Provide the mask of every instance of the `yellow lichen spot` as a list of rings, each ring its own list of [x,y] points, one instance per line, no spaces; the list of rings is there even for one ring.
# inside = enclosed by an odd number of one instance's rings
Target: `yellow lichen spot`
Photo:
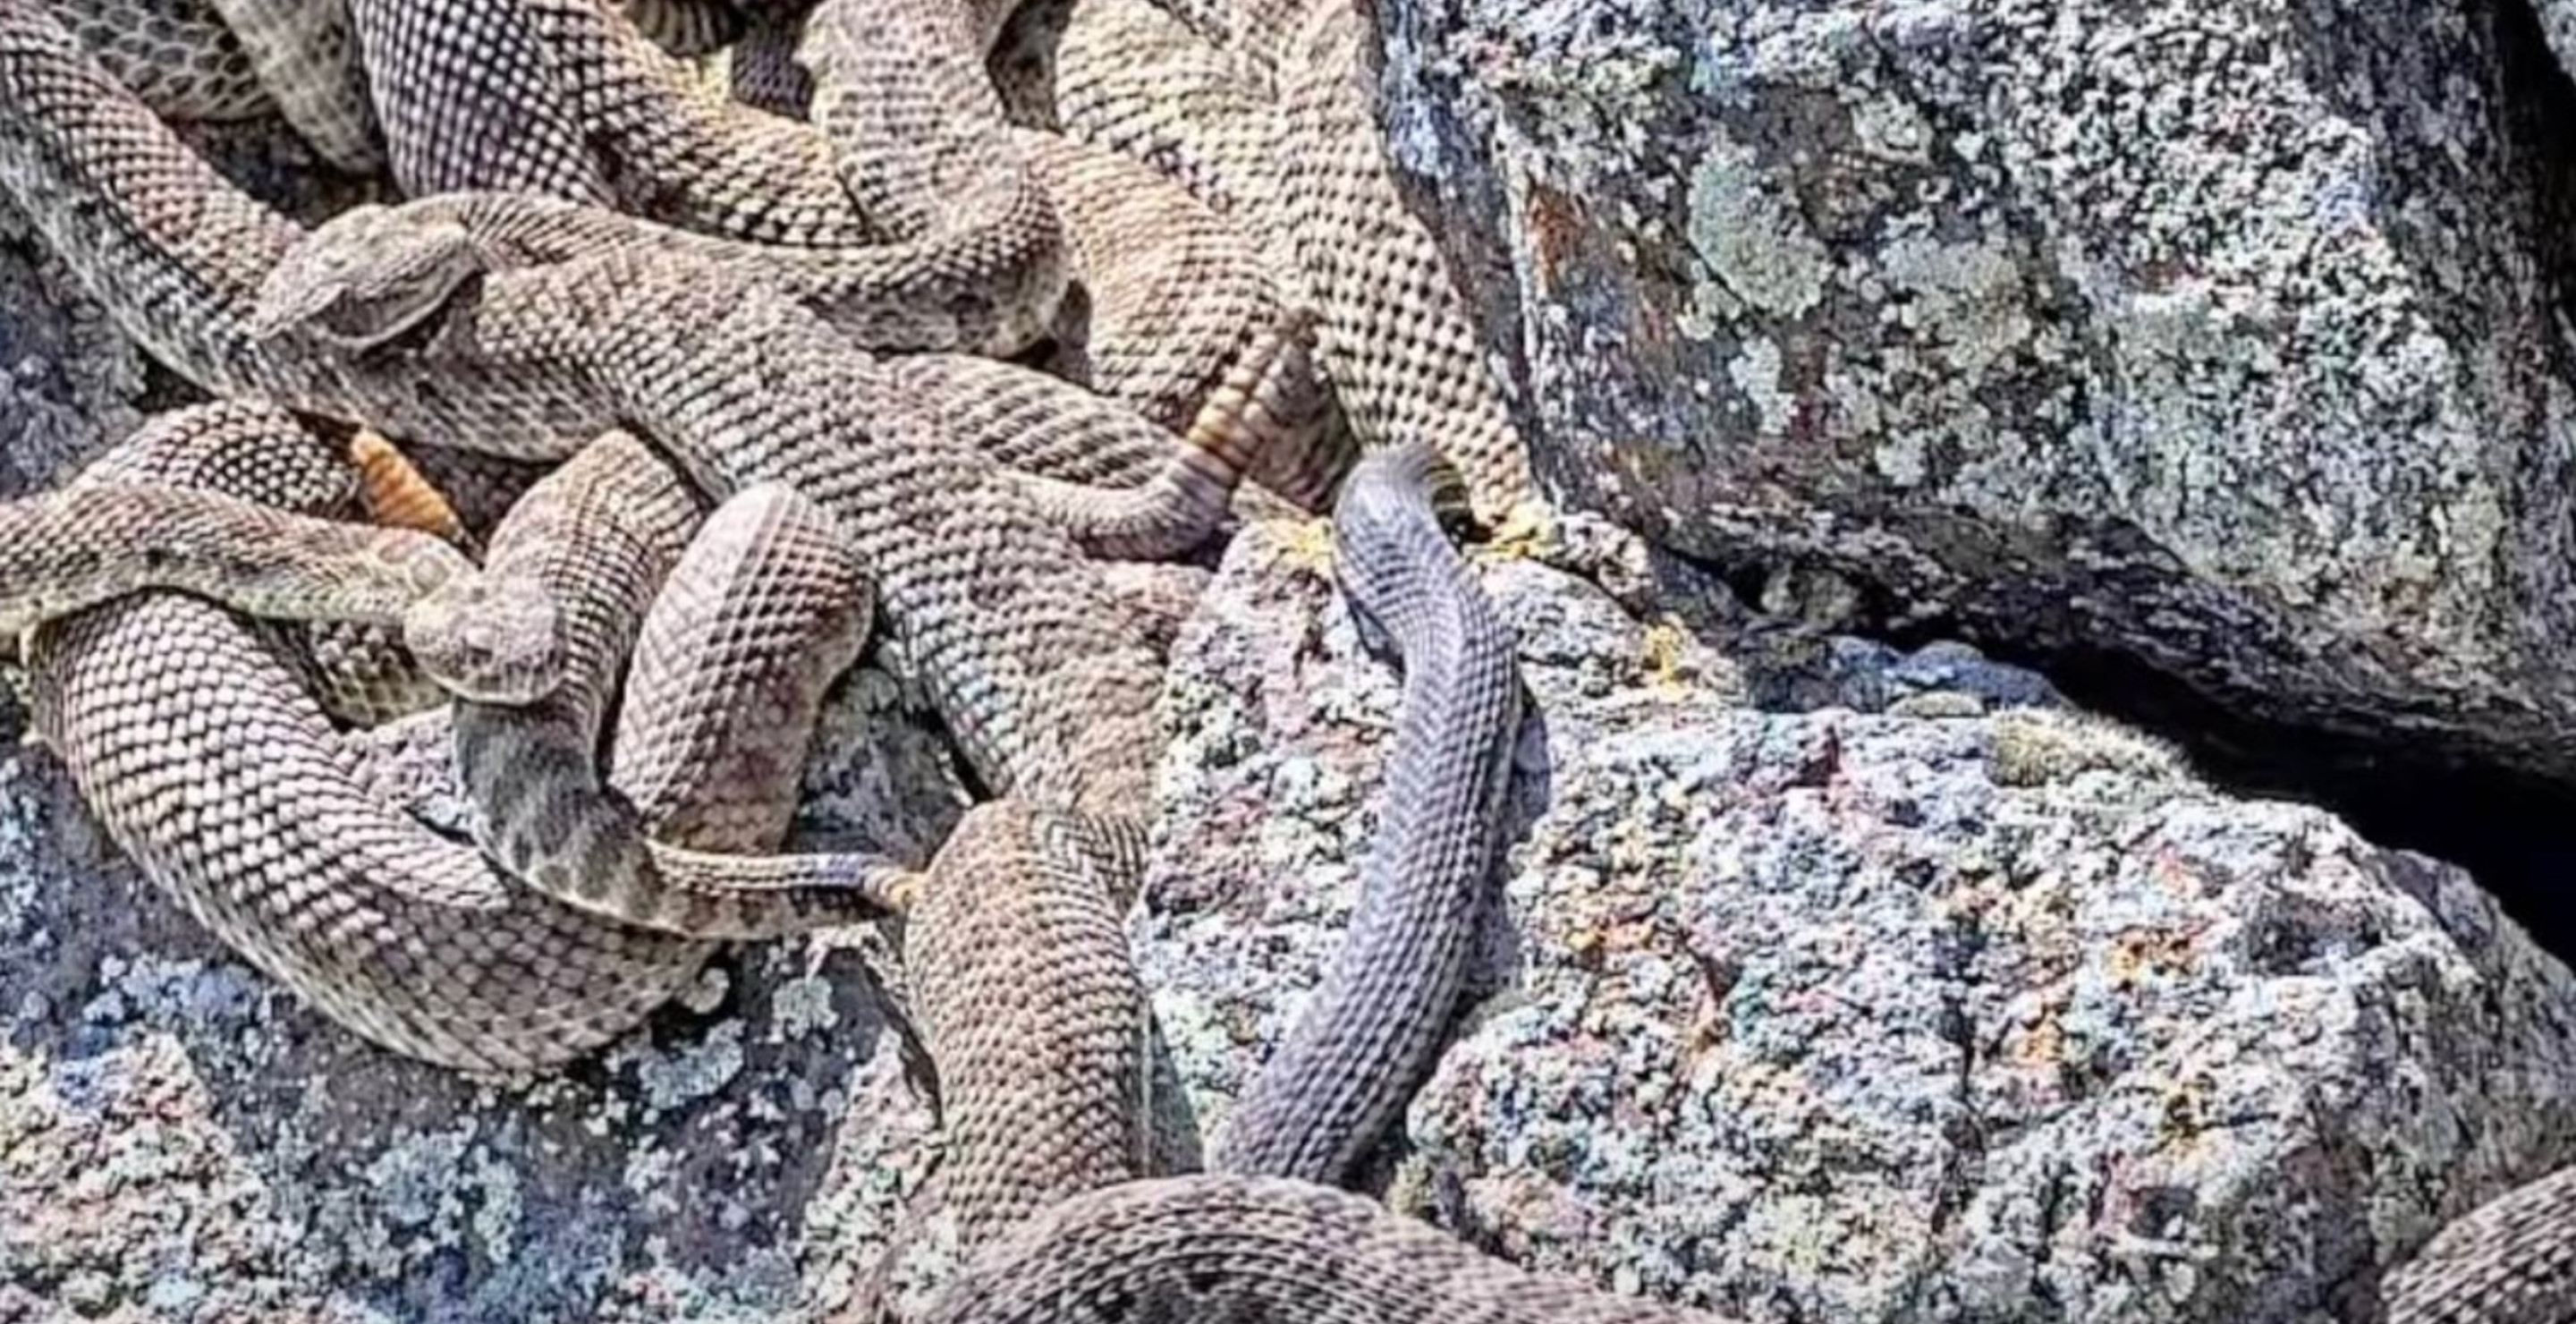
[[[2110,945],[2105,961],[2106,974],[2114,987],[2124,990],[2136,987],[2154,977],[2178,971],[2188,966],[2194,956],[2193,934],[2154,930],[2132,930],[2118,935]]]
[[[1310,519],[1264,521],[1283,563],[1320,575],[1329,574],[1334,566],[1334,540],[1330,520],[1319,517]]]
[[[1472,559],[1485,564],[1542,559],[1557,546],[1558,531],[1553,507],[1543,500],[1526,499],[1514,503],[1494,527],[1491,538],[1471,551]]]
[[[2064,1029],[2055,1012],[2051,1011],[2026,1033],[2017,1037],[2011,1052],[2012,1059],[2020,1066],[2037,1071],[2053,1070],[2062,1064],[2065,1046]]]
[[[1682,677],[1683,661],[1689,637],[1678,618],[1668,613],[1645,629],[1641,643],[1641,660],[1649,682],[1666,695],[1679,694],[1685,688]]]
[[[2206,1075],[2196,1075],[2173,1083],[2163,1096],[2156,1130],[2164,1144],[2178,1151],[2187,1152],[2196,1146],[2211,1127],[2212,1083]]]

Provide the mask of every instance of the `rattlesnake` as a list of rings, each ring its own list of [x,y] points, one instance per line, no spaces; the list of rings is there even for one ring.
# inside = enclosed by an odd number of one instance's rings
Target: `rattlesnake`
[[[253,965],[367,1038],[433,1062],[476,1070],[529,1069],[560,1061],[614,1038],[685,987],[709,955],[708,945],[596,921],[537,896],[492,870],[479,852],[447,842],[384,806],[353,781],[337,736],[269,635],[210,602],[176,593],[129,596],[36,629],[27,649],[39,729],[112,839],[205,925]],[[83,480],[186,483],[287,502],[316,489],[345,494],[346,478],[290,417],[273,408],[230,404],[159,420],[85,473]]]
[[[627,209],[533,210],[509,237],[525,260],[548,260],[614,243],[656,242],[769,272],[870,345],[1007,352],[1024,343],[1057,307],[1069,238],[1088,289],[1089,324],[1074,329],[1071,375],[1173,429],[1207,434],[1218,450],[1249,455],[1254,479],[1315,510],[1349,455],[1323,443],[1320,392],[1304,354],[1305,330],[1229,227],[1151,171],[1122,170],[1116,155],[1044,134],[1006,131],[989,88],[952,76],[936,80],[894,117],[831,113],[839,106],[884,110],[891,73],[968,63],[927,59],[951,39],[932,4],[902,7],[904,41],[872,23],[852,42],[827,13],[816,48],[844,68],[822,106],[831,133],[710,100],[691,77],[620,16],[584,0],[460,0],[435,6],[357,0],[351,17],[386,116],[397,181],[413,194],[480,189]],[[213,390],[256,386],[338,417],[382,416],[335,384],[299,382],[295,362],[246,365],[227,342],[172,336],[201,346],[171,362]],[[413,438],[555,459],[546,448],[434,415],[412,422]],[[707,6],[637,5],[691,41],[709,39]],[[887,145],[954,122],[945,148],[899,158]],[[224,228],[262,227],[251,204],[216,208]],[[112,28],[71,14],[92,45],[116,49]],[[301,15],[316,0],[233,0]],[[1261,399],[1261,414],[1237,419],[1222,395]],[[228,377],[197,360],[231,349]],[[875,208],[862,208],[844,189],[863,181]],[[255,256],[276,246],[248,233]],[[890,217],[904,242],[886,244]]]
[[[112,73],[160,113],[178,120],[243,120],[273,108],[324,158],[343,171],[369,174],[383,163],[373,105],[366,95],[350,15],[341,0],[55,0],[54,11]]]
[[[1193,1176],[1123,1183],[1064,1200],[983,1251],[926,1317],[935,1324],[1162,1324],[1216,1320],[1247,1324],[1722,1324],[1715,1317],[1601,1291],[1569,1278],[1527,1272],[1358,1196],[1289,1179]]]
[[[1432,516],[1430,448],[1418,443],[1372,454],[1352,472],[1334,517],[1341,580],[1358,613],[1400,650],[1405,676],[1401,716],[1389,760],[1385,807],[1362,867],[1362,896],[1341,950],[1312,1004],[1237,1104],[1215,1159],[1219,1167],[1236,1172],[1342,1183],[1392,1124],[1432,1066],[1460,987],[1500,834],[1520,711],[1513,638]]]
[[[523,496],[493,533],[484,568],[449,580],[408,608],[404,634],[429,671],[460,695],[451,716],[457,775],[481,813],[481,841],[511,873],[558,901],[611,919],[694,937],[754,938],[892,913],[910,872],[896,861],[870,856],[738,856],[687,851],[648,840],[646,813],[608,786],[596,756],[619,674],[658,586],[681,558],[701,519],[686,482],[631,435],[612,431],[593,442]],[[801,500],[790,493],[753,489],[736,500]],[[626,711],[654,715],[650,691]],[[541,689],[526,673],[545,671]],[[771,642],[786,652],[792,634]],[[843,590],[857,592],[853,568]]]
[[[399,621],[417,600],[472,569],[463,557],[438,539],[409,530],[372,528],[304,516],[221,492],[171,486],[97,482],[0,506],[0,585],[10,586],[0,606],[0,637],[11,638],[43,619],[70,614],[146,588],[178,590],[212,598],[251,615],[294,620],[388,623]]]
[[[409,380],[495,382],[606,422],[630,422],[671,455],[702,489],[722,495],[762,481],[782,481],[817,501],[843,525],[883,595],[884,606],[930,696],[989,787],[1028,792],[1069,811],[1131,817],[1142,811],[1159,670],[1149,655],[1111,626],[1117,612],[1079,551],[996,465],[930,430],[894,389],[894,377],[790,299],[652,251],[622,250],[539,268],[482,269],[472,236],[452,227],[412,225],[401,211],[381,211],[332,227],[275,270],[270,308],[299,310],[275,320],[275,334],[350,355],[353,371]],[[339,304],[342,289],[366,292],[359,302]]]
[[[347,282],[336,279],[328,261],[309,266],[293,262],[280,265],[272,277],[272,289],[294,295],[301,279],[312,289],[311,273],[321,271],[319,285],[331,287],[319,303],[278,300],[294,311],[296,327],[330,326],[346,341],[372,344],[426,329],[427,343],[418,347],[435,363],[443,351],[464,349],[470,354],[499,350],[499,357],[485,363],[507,376],[518,369],[502,367],[499,361],[518,354],[521,368],[535,368],[540,349],[553,349],[596,379],[586,384],[616,402],[607,412],[643,416],[698,469],[718,463],[691,445],[687,397],[662,395],[670,386],[653,375],[662,366],[651,343],[614,335],[587,345],[518,340],[502,319],[489,317],[494,304],[509,305],[512,276],[562,278],[574,272],[575,283],[527,296],[533,305],[550,305],[563,290],[578,288],[615,302],[612,287],[632,291],[675,282],[658,275],[654,257],[631,248],[618,250],[612,259],[567,264],[545,273],[499,271],[474,263],[458,264],[431,244],[369,244],[370,255],[399,265],[410,257],[424,259],[404,271],[425,280],[426,300],[342,302]],[[775,301],[745,296],[754,292],[739,288],[719,292],[736,297],[733,307],[757,310],[740,332],[688,318],[666,316],[663,325],[695,325],[701,337],[712,327],[718,333],[658,357],[683,356],[700,378],[708,377],[707,362],[760,364],[783,343],[821,361],[827,357],[821,343],[801,334],[802,323]],[[832,492],[842,456],[810,443],[786,448],[781,463],[810,490]],[[1102,685],[1115,683],[1116,671],[1095,665],[1116,655],[1114,648],[1082,661],[1092,669],[1081,689],[1082,707],[1096,709]],[[447,306],[457,288],[476,277],[483,281],[476,300],[462,310]],[[908,589],[899,560],[888,576],[888,599],[899,601]],[[1100,782],[1102,769],[1073,760],[1056,771],[1078,770],[1077,781]],[[616,324],[615,308],[602,305],[588,321],[601,327]],[[471,341],[444,334],[459,322],[472,323]],[[1130,778],[1113,770],[1107,784],[1121,791],[1131,789]],[[1067,801],[1077,808],[1085,806],[1086,792],[1077,790]],[[325,235],[312,247],[321,254],[330,254]],[[967,832],[961,842],[970,848],[980,838]],[[1031,1189],[1016,1179],[1010,1185],[1015,1192]],[[971,1060],[971,1053],[951,1053],[952,1060]],[[971,751],[974,731],[962,730]],[[1096,741],[1102,733],[1091,730],[1084,738]],[[740,374],[714,373],[718,380]],[[811,413],[811,400],[799,404]],[[1076,821],[1069,830],[1086,830]]]

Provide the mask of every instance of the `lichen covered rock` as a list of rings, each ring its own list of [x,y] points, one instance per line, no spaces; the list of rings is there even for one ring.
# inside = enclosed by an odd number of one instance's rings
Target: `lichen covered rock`
[[[87,818],[59,765],[38,751],[0,758],[0,1319],[629,1320],[805,1318],[845,1309],[861,1294],[910,1191],[936,1161],[935,1117],[917,1059],[901,1051],[900,1014],[881,992],[893,961],[874,933],[854,929],[753,948],[715,963],[692,995],[600,1053],[558,1074],[486,1082],[398,1057],[355,1038],[243,964],[120,858]],[[808,770],[807,840],[884,835],[901,851],[940,837],[957,791],[930,729],[898,707],[882,676],[862,670],[843,686],[828,723],[844,739]],[[15,752],[26,715],[0,701],[0,741]],[[864,792],[892,779],[908,791],[889,804]],[[384,738],[389,755],[415,753],[395,729]],[[429,822],[458,805],[421,804]]]
[[[2566,504],[2576,405],[2562,303],[2567,197],[2545,61],[2522,60],[2510,8],[2475,4],[2078,3],[1660,4],[1623,0],[1384,0],[1386,123],[1394,157],[1464,280],[1544,471],[1557,487],[1682,550],[1737,565],[1797,561],[1834,568],[1873,588],[1893,615],[1926,614],[2029,647],[2090,646],[2124,651],[2270,718],[2433,737],[2453,751],[2567,775],[2576,690],[2562,657],[2576,602]]]
[[[1848,674],[1958,677],[1960,689],[1891,687],[1886,711],[1760,711],[1733,697],[1762,689],[1718,647],[1635,624],[1582,582],[1517,562],[1488,569],[1484,582],[1519,631],[1537,714],[1524,731],[1522,814],[1466,1027],[1411,1110],[1390,1198],[1513,1258],[1752,1320],[2326,1321],[2370,1298],[2379,1272],[2479,1198],[2576,1156],[2576,985],[2456,869],[2371,845],[2315,809],[2219,796],[2163,744],[2064,708],[1953,647],[1926,661],[1856,647],[1830,662]],[[1194,1111],[1209,1133],[1329,963],[1355,890],[1398,690],[1295,541],[1257,529],[1238,542],[1174,659],[1162,834],[1136,944]]]

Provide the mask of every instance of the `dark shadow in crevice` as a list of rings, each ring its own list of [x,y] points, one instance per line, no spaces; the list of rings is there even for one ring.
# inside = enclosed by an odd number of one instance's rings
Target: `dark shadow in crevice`
[[[2464,867],[2551,953],[2576,964],[2576,786],[2479,761],[2405,737],[2372,737],[2254,718],[2141,663],[2107,651],[2068,649],[2041,656],[1986,641],[1991,657],[2039,672],[2076,704],[2175,742],[2214,786],[2237,796],[2295,801],[2328,810],[2377,844],[2420,852]],[[1900,643],[1908,647],[1956,634],[1929,630]]]
[[[2202,774],[2230,793],[2308,803],[2333,812],[2374,842],[2426,854],[2465,867],[2544,948],[2566,961],[2576,958],[2576,785],[2501,765],[2460,745],[2403,733],[2368,735],[2257,718],[2131,658],[2095,648],[2017,649],[2001,641],[1973,639],[1996,658],[2042,673],[2074,702],[2177,742]],[[2546,302],[2562,320],[2576,313],[2576,86],[2550,46],[2530,0],[2469,0],[2469,20],[2491,19],[2496,61],[2493,86],[2502,159],[2524,192],[2523,234],[2501,241],[2526,243]],[[2343,6],[2326,5],[2310,21],[2310,55],[2328,67],[2317,86],[2385,89],[2406,84],[2417,55],[2406,31],[2354,23]],[[2439,255],[2418,250],[2434,236],[2418,232],[2403,211],[2380,216],[2402,255],[2415,260],[2426,290],[2445,289]],[[1953,624],[1939,623],[1904,631],[1913,643],[1962,636]],[[2576,504],[2576,492],[2545,482],[2527,499]],[[2438,178],[2422,185],[2434,195],[2464,184]],[[2560,338],[2543,333],[2536,342],[2565,356]],[[2408,143],[2414,161],[2435,160],[2423,143]],[[2395,197],[2417,193],[2402,180],[2392,185]],[[2383,157],[2380,165],[2395,172],[2405,162]],[[2391,142],[2403,139],[2395,126],[2382,125]],[[2362,116],[2374,107],[2356,104],[2344,110]]]

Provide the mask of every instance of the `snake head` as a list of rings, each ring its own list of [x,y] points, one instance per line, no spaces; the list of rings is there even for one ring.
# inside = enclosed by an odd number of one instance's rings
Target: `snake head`
[[[524,705],[541,701],[561,685],[566,665],[561,638],[561,616],[550,596],[533,586],[480,572],[453,578],[409,607],[403,622],[405,644],[434,681],[462,699],[498,705]]]
[[[333,217],[288,251],[264,279],[247,330],[262,341],[300,333],[347,349],[366,349],[389,342],[429,320],[485,266],[467,228],[453,220],[367,203]]]

